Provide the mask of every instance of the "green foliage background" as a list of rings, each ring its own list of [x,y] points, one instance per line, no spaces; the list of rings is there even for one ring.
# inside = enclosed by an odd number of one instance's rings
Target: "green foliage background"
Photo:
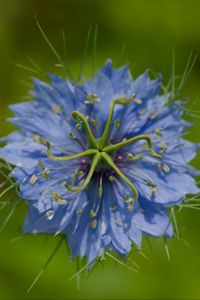
[[[1,106],[0,123],[0,137],[12,131],[14,127],[4,120],[11,115],[7,107],[11,102],[23,101],[32,77],[38,75],[13,66],[13,62],[31,66],[27,58],[29,56],[35,60],[45,73],[52,72],[58,72],[63,74],[60,69],[55,67],[57,61],[41,36],[33,16],[37,16],[46,33],[58,50],[62,53],[62,30],[66,32],[67,48],[67,58],[74,74],[78,74],[86,38],[89,26],[98,24],[97,67],[101,65],[107,57],[112,57],[115,64],[131,62],[132,76],[136,76],[147,68],[162,72],[166,83],[171,74],[172,58],[172,48],[176,53],[176,74],[182,74],[191,49],[198,53],[200,45],[200,1],[188,0],[165,0],[161,1],[151,0],[19,0],[0,0],[0,102]],[[76,280],[66,281],[76,270],[76,264],[69,261],[69,255],[64,242],[32,291],[27,296],[26,292],[39,270],[54,248],[59,238],[42,235],[38,236],[28,235],[20,239],[12,240],[20,236],[20,232],[26,210],[25,202],[21,202],[0,236],[0,299],[200,299],[200,241],[199,237],[200,219],[200,211],[188,209],[176,214],[180,233],[180,239],[175,238],[167,242],[172,262],[168,262],[163,240],[151,239],[151,245],[144,240],[143,251],[149,258],[146,259],[134,250],[130,256],[140,265],[141,269],[139,274],[129,271],[107,257],[103,267],[99,264],[92,274],[83,273],[81,277],[80,290],[76,289]],[[189,106],[195,110],[200,110],[200,87],[199,83],[200,73],[200,62],[198,58],[191,75],[184,88],[184,95],[189,96],[191,100]],[[86,66],[83,73],[87,76],[91,76],[91,63],[93,55],[92,41],[88,50]],[[190,133],[190,140],[199,141],[199,130],[200,120],[195,119],[195,126]],[[11,208],[7,205],[0,213],[0,225],[3,223]],[[192,163],[197,167],[200,162],[200,156]],[[123,43],[127,44],[124,52],[120,55]]]

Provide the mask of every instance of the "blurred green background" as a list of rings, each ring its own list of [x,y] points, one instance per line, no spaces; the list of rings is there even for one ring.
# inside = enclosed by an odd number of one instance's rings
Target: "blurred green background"
[[[200,1],[188,0],[160,1],[150,0],[29,0],[0,0],[0,102],[1,106],[0,123],[0,137],[8,133],[14,128],[4,120],[11,115],[7,107],[10,103],[24,100],[32,77],[39,75],[16,67],[13,63],[18,63],[32,67],[28,57],[34,58],[44,73],[53,72],[64,73],[54,65],[58,62],[46,44],[37,27],[34,18],[36,14],[40,23],[48,36],[59,51],[63,54],[62,31],[66,32],[66,57],[72,70],[77,76],[83,54],[84,45],[88,31],[89,25],[98,25],[97,58],[97,68],[101,65],[107,57],[112,57],[115,64],[130,62],[133,76],[136,76],[147,68],[162,72],[166,83],[171,74],[172,58],[172,50],[175,49],[176,57],[176,74],[182,74],[191,49],[198,54],[200,43]],[[187,209],[177,213],[177,219],[180,232],[180,239],[174,238],[168,242],[171,261],[168,260],[163,240],[151,239],[151,245],[144,240],[143,252],[148,256],[147,260],[134,249],[130,256],[141,268],[139,275],[130,271],[109,258],[104,262],[104,266],[98,265],[94,272],[90,274],[85,273],[81,275],[80,290],[76,289],[76,279],[69,282],[66,280],[77,271],[75,263],[69,262],[69,255],[64,242],[32,291],[27,295],[27,290],[42,266],[53,250],[59,238],[42,235],[38,236],[28,235],[20,239],[20,232],[26,210],[25,203],[21,202],[0,235],[0,299],[200,299],[200,241],[199,237],[200,219],[200,211]],[[198,57],[191,75],[184,88],[183,94],[191,98],[190,107],[195,110],[200,110],[200,83],[200,61]],[[92,40],[88,50],[86,67],[83,73],[87,76],[91,76],[93,55]],[[12,215],[12,206],[6,206],[0,213],[0,226],[4,225],[7,216]],[[200,120],[195,119],[196,127],[190,131],[190,140],[199,141],[199,130]],[[200,155],[192,163],[197,166],[200,162]]]

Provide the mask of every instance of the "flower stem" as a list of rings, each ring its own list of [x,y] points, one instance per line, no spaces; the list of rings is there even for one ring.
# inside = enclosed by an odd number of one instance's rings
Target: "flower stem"
[[[136,188],[131,182],[121,171],[116,165],[113,161],[111,157],[106,153],[105,152],[101,152],[101,156],[115,171],[124,182],[129,186],[133,193],[134,199],[135,202],[138,198],[138,192]]]
[[[139,135],[129,139],[116,144],[106,146],[103,150],[104,151],[108,153],[123,147],[137,141],[142,140],[146,140],[149,148],[149,150],[152,156],[154,156],[158,158],[162,158],[161,157],[157,152],[156,153],[152,146],[152,142],[151,138],[148,135],[142,134],[140,135]]]
[[[65,181],[63,185],[63,186],[67,188],[69,191],[74,192],[80,192],[85,189],[90,182],[91,179],[95,170],[95,169],[101,158],[101,154],[99,152],[97,153],[96,153],[94,157],[89,171],[85,180],[83,184],[77,187],[75,187],[69,186]]]

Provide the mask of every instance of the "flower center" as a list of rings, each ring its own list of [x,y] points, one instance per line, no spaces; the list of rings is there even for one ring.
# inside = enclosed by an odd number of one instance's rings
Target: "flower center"
[[[151,155],[158,158],[162,158],[159,154],[155,152],[152,146],[152,142],[150,137],[145,134],[141,134],[115,144],[109,144],[109,138],[108,140],[109,132],[113,118],[114,108],[116,104],[127,105],[131,103],[134,97],[134,95],[128,99],[125,96],[111,101],[109,113],[105,128],[102,135],[100,139],[96,139],[93,134],[91,130],[87,120],[88,118],[82,114],[78,111],[72,111],[72,117],[76,122],[81,123],[85,130],[89,146],[87,150],[79,153],[67,156],[56,156],[51,153],[51,147],[50,142],[46,140],[47,150],[47,154],[50,159],[56,161],[65,161],[75,159],[81,157],[88,156],[92,158],[92,161],[87,175],[83,183],[76,187],[68,185],[65,181],[63,185],[72,192],[80,192],[86,188],[90,182],[95,171],[95,170],[100,162],[106,163],[110,168],[114,170],[119,177],[128,185],[131,190],[133,194],[133,200],[136,201],[138,197],[138,192],[136,188],[132,183],[119,168],[115,163],[112,158],[111,154],[115,151],[123,147],[133,143],[140,140],[144,140],[146,141]]]

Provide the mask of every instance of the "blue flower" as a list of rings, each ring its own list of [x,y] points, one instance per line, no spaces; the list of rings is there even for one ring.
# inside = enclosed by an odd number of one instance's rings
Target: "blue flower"
[[[34,79],[33,101],[15,104],[10,106],[15,116],[9,119],[19,130],[4,138],[6,145],[0,149],[0,156],[14,166],[12,174],[19,186],[20,196],[28,202],[28,213],[24,226],[23,232],[39,233],[64,234],[70,247],[72,258],[86,256],[89,263],[94,262],[96,258],[103,256],[105,249],[109,249],[124,258],[130,251],[133,243],[140,249],[142,236],[169,237],[173,236],[173,229],[168,216],[168,208],[178,204],[186,199],[186,195],[200,193],[194,178],[196,171],[188,164],[195,156],[200,145],[184,140],[183,136],[191,124],[182,118],[184,102],[176,101],[167,106],[169,94],[160,95],[161,76],[152,81],[147,71],[134,81],[127,66],[115,69],[109,59],[105,64],[91,80],[78,84],[54,75],[49,75],[50,84]]]

